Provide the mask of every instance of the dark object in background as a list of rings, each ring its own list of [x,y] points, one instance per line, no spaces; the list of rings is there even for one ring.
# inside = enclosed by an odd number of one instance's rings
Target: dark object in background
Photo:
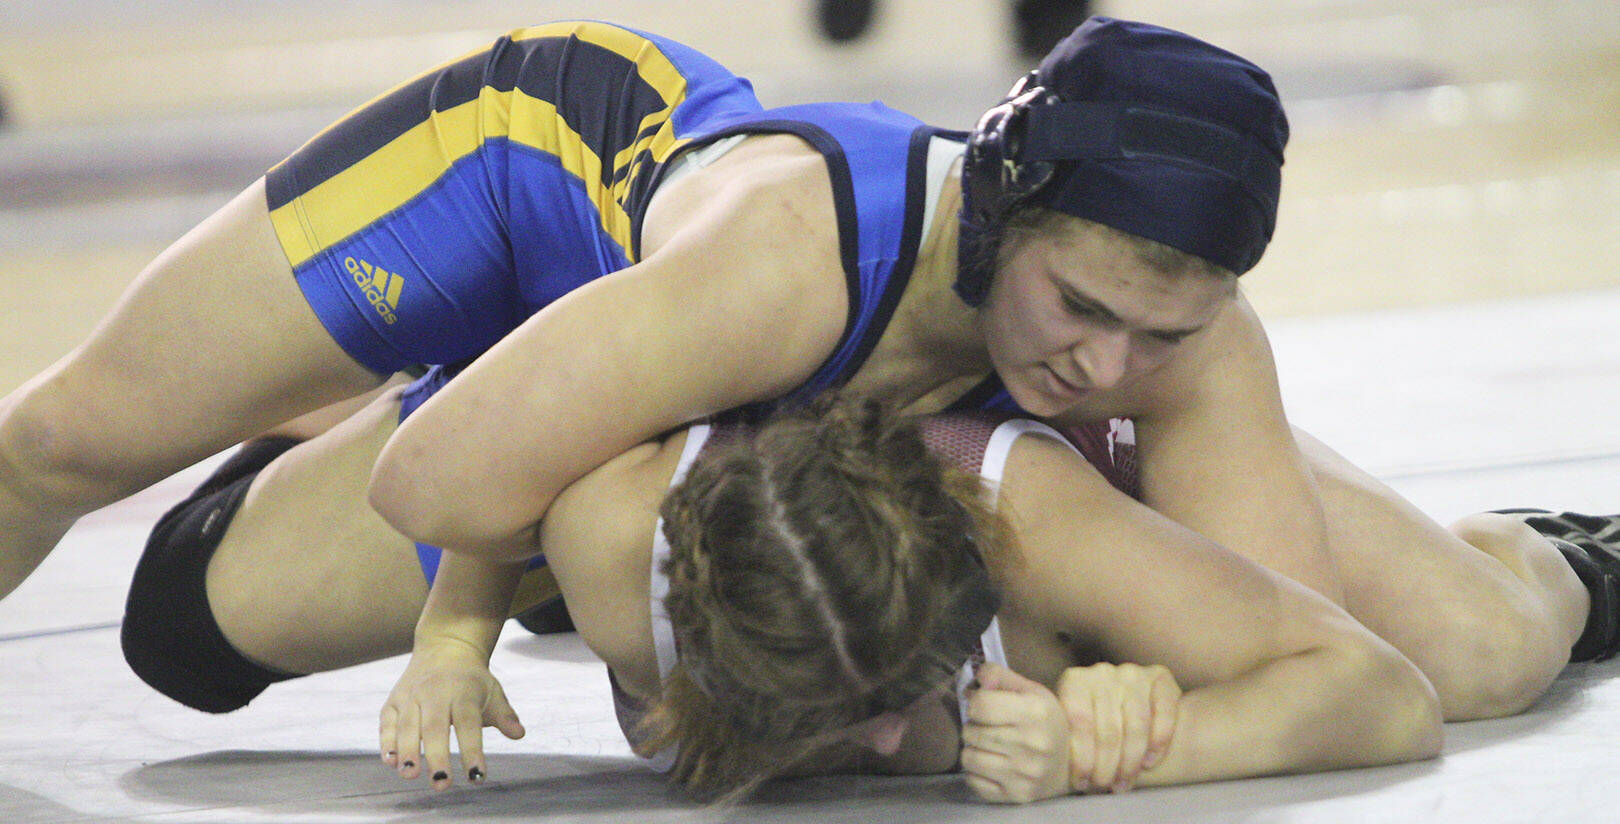
[[[1092,2],[1088,0],[1014,0],[1012,8],[1016,43],[1019,54],[1031,60],[1040,60],[1059,42],[1091,15]]]
[[[1012,0],[1012,12],[1017,52],[1024,57],[1037,61],[1091,14],[1091,0]],[[869,28],[876,11],[877,0],[817,0],[816,18],[819,31],[826,39],[838,43],[846,43],[861,37]]]
[[[876,0],[817,0],[817,22],[822,35],[832,41],[841,43],[853,40],[862,35],[868,28],[875,12]]]
[[[535,606],[526,611],[514,616],[521,626],[534,634],[540,635],[575,631],[575,626],[569,614],[563,598],[560,595]]]

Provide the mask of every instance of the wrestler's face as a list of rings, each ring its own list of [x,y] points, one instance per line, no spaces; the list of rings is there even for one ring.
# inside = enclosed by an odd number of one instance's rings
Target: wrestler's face
[[[1090,394],[1128,386],[1154,373],[1235,298],[1235,278],[1194,271],[1164,274],[1143,261],[1128,240],[1086,222],[1059,219],[1009,243],[978,319],[991,361],[1009,393],[1022,408],[1037,416],[1054,416],[1076,407]]]

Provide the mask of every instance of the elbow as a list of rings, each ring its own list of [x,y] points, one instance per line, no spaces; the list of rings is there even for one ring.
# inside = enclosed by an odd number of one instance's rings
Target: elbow
[[[442,509],[443,497],[427,493],[433,481],[422,474],[419,462],[400,459],[394,450],[386,450],[373,467],[367,490],[368,502],[372,509],[394,529],[410,540],[442,546],[447,518]]]
[[[1363,765],[1386,764],[1428,759],[1439,755],[1443,744],[1443,713],[1438,695],[1428,679],[1414,664],[1385,642],[1370,636],[1335,647],[1343,669],[1341,718],[1361,720],[1360,730],[1353,738],[1358,759]]]
[[[425,456],[411,457],[391,448],[385,450],[373,468],[367,491],[369,504],[393,529],[414,542],[436,546],[492,561],[515,560],[501,549],[512,545],[511,536],[520,532],[530,524],[520,524],[506,531],[489,520],[490,508],[481,505],[465,491],[475,485],[456,482],[433,470],[433,462]]]

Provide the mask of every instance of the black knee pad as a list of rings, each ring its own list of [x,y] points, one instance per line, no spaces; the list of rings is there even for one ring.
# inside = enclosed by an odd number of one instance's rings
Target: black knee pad
[[[244,706],[272,683],[297,677],[255,665],[230,646],[212,615],[205,588],[205,574],[209,563],[254,478],[272,459],[299,443],[298,438],[270,437],[247,442],[190,496],[170,510],[156,523],[134,574],[121,629],[121,641],[126,661],[141,679],[160,692],[189,707],[212,713],[228,712]]]

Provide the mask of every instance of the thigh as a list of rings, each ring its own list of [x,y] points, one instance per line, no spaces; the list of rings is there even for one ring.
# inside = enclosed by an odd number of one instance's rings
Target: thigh
[[[43,436],[65,454],[108,471],[126,485],[143,485],[305,411],[369,390],[383,379],[345,354],[318,320],[297,285],[271,227],[261,182],[253,185],[170,247],[143,271],[87,342],[23,390],[20,403],[46,431]]]
[[[398,390],[393,390],[331,430],[288,451],[257,476],[210,565],[206,576],[209,599],[225,637],[248,658],[270,668],[299,673],[322,671],[410,651],[415,624],[428,591],[412,542],[389,527],[367,504],[366,492],[371,466],[398,419]]]

